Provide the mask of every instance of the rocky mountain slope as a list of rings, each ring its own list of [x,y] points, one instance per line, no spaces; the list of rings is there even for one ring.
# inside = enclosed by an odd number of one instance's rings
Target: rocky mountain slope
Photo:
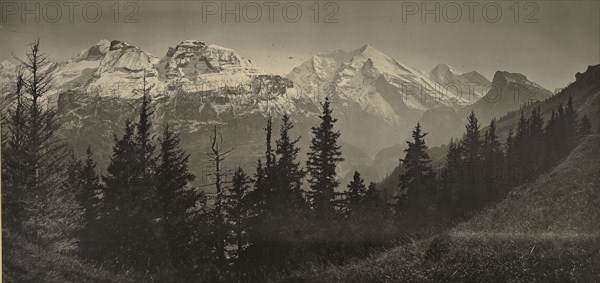
[[[501,71],[497,71],[491,83],[485,85],[486,94],[479,99],[474,103],[458,109],[447,107],[439,107],[431,109],[425,112],[420,119],[420,121],[425,131],[431,133],[428,137],[429,144],[434,146],[446,143],[450,137],[461,137],[466,118],[472,110],[483,127],[487,126],[493,118],[499,118],[509,112],[520,109],[524,105],[544,100],[552,96],[552,93],[539,85],[530,81],[523,74]]]

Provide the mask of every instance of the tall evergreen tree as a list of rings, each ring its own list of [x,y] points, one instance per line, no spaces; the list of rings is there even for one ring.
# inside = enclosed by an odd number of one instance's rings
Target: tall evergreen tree
[[[578,130],[578,134],[581,136],[589,135],[592,134],[591,129],[591,123],[587,115],[584,115],[580,121],[579,123]]]
[[[25,82],[23,68],[19,68],[16,76],[14,96],[14,102],[8,105],[6,113],[2,115],[2,186],[2,215],[11,215],[11,217],[2,217],[2,229],[14,229],[19,230],[24,220],[24,210],[23,203],[25,199],[27,178],[25,170],[26,152],[23,150],[26,142],[26,134],[27,106],[24,92]]]
[[[527,161],[527,157],[529,156],[528,149],[529,125],[529,121],[525,116],[524,112],[522,112],[517,126],[513,144],[515,152],[516,161],[515,165],[519,171],[524,165]]]
[[[460,186],[459,181],[461,177],[461,171],[462,159],[461,146],[459,142],[452,138],[450,139],[448,146],[448,150],[446,156],[446,163],[441,172],[440,188],[437,192],[437,204],[438,218],[445,218],[452,217],[454,213],[453,209],[457,199]]]
[[[113,149],[113,156],[107,170],[107,174],[103,179],[105,183],[103,204],[106,216],[103,222],[107,235],[113,235],[109,239],[114,240],[121,251],[116,253],[114,259],[118,262],[125,260],[124,256],[128,257],[133,267],[138,268],[148,268],[149,263],[153,267],[160,262],[159,239],[154,231],[156,230],[156,219],[160,217],[158,210],[155,173],[157,161],[151,133],[151,99],[144,75],[141,104],[137,124],[132,124],[130,120],[126,121],[125,132],[121,139],[115,138],[115,145]]]
[[[278,200],[274,193],[275,180],[276,176],[275,167],[276,159],[272,144],[272,117],[268,114],[265,132],[265,165],[260,158],[257,162],[257,166],[254,178],[255,179],[254,190],[250,192],[248,197],[251,201],[252,205],[251,210],[251,216],[249,232],[251,241],[257,245],[265,242],[269,242],[276,237],[277,228],[271,222],[275,209],[278,205]]]
[[[160,146],[156,176],[157,200],[160,223],[162,224],[162,230],[160,242],[163,254],[162,260],[164,264],[171,266],[181,266],[189,263],[190,255],[187,245],[191,240],[192,231],[196,223],[192,222],[192,213],[196,213],[196,206],[200,200],[201,196],[193,189],[188,186],[196,177],[189,172],[188,166],[189,160],[189,155],[181,149],[179,135],[173,132],[167,124],[160,140]]]
[[[544,164],[552,164],[558,158],[556,144],[558,132],[558,117],[555,110],[552,110],[550,118],[546,125],[545,129],[544,127],[543,145],[544,159],[543,157]]]
[[[500,183],[502,182],[502,172],[504,163],[503,158],[504,158],[500,143],[496,134],[496,120],[492,119],[488,128],[485,132],[483,145],[482,146],[483,170],[482,169],[483,177],[483,182],[486,188],[486,200],[496,200],[499,196]]]
[[[478,207],[482,202],[484,194],[483,190],[481,187],[481,170],[480,166],[482,161],[481,158],[481,150],[482,144],[480,136],[479,124],[474,112],[472,112],[467,118],[466,131],[461,141],[462,164],[461,169],[461,190],[459,194],[460,207],[468,211]]]
[[[21,231],[25,235],[38,242],[46,249],[66,251],[77,249],[78,241],[76,235],[81,227],[83,210],[76,201],[77,184],[70,183],[71,163],[75,161],[68,146],[57,134],[58,126],[55,109],[44,105],[47,101],[46,96],[51,89],[53,80],[47,56],[41,52],[39,39],[29,45],[25,60],[19,60],[23,69],[17,75],[15,107],[3,122],[6,129],[3,133],[3,157],[3,196],[9,199],[3,201],[9,211],[16,213],[14,222],[6,223]]]
[[[480,163],[481,159],[481,151],[480,126],[474,112],[471,112],[467,118],[466,131],[461,143],[463,158],[462,158],[465,163],[474,164]]]
[[[336,164],[345,160],[342,156],[341,148],[337,143],[340,133],[334,130],[334,124],[338,120],[332,117],[332,111],[329,98],[324,99],[322,115],[320,117],[321,121],[320,126],[312,128],[313,138],[311,142],[310,151],[308,152],[307,169],[309,176],[310,189],[309,198],[317,218],[325,221],[330,220],[335,216],[335,197],[334,190],[338,187],[339,183],[336,177]]]
[[[305,173],[297,160],[300,149],[297,144],[300,138],[290,139],[290,130],[294,129],[290,118],[287,114],[282,117],[282,123],[280,131],[280,136],[276,141],[276,149],[277,159],[275,165],[274,175],[275,186],[273,212],[280,217],[280,233],[282,237],[286,239],[296,235],[290,235],[289,232],[293,233],[303,229],[309,213],[307,204],[304,198],[301,186]]]
[[[514,145],[515,144],[514,139],[513,128],[509,129],[507,138],[505,144],[505,160],[504,164],[503,173],[504,185],[511,187],[516,183],[515,172],[516,174],[517,154]]]
[[[305,174],[297,160],[297,157],[300,150],[296,145],[300,138],[292,140],[289,135],[289,131],[294,127],[287,114],[283,116],[279,139],[276,142],[276,149],[275,153],[277,154],[276,168],[278,189],[284,191],[284,197],[291,198],[290,205],[301,205],[303,201],[301,187],[303,178]]]
[[[569,137],[573,137],[575,136],[577,131],[578,121],[576,110],[574,109],[572,97],[570,95],[569,97],[566,106],[564,115],[565,123],[565,135],[566,133]],[[571,144],[575,138],[571,138]]]
[[[232,232],[228,240],[228,244],[235,246],[235,257],[238,261],[240,259],[244,248],[247,244],[248,240],[247,237],[248,222],[250,215],[249,207],[247,204],[248,200],[247,196],[250,189],[251,180],[245,173],[242,168],[238,168],[233,176],[232,185],[227,190],[227,194],[225,195],[224,206],[226,212],[229,228]]]
[[[133,208],[131,204],[134,203],[134,196],[130,191],[129,186],[135,175],[133,169],[137,161],[135,154],[135,145],[133,139],[135,130],[131,120],[126,120],[124,130],[124,135],[120,138],[114,136],[115,143],[113,147],[113,154],[110,162],[107,168],[107,174],[101,178],[105,184],[103,188],[102,214],[103,234],[107,236],[104,239],[115,242],[113,243],[107,242],[105,246],[110,246],[115,245],[117,249],[121,250],[125,248],[127,238],[130,233],[128,224],[130,212]],[[117,260],[118,251],[112,255]]]
[[[347,185],[347,189],[344,194],[344,203],[342,211],[346,214],[347,217],[360,217],[364,211],[363,206],[367,193],[367,189],[364,183],[364,181],[361,177],[359,172],[355,170],[352,181]]]
[[[364,206],[369,219],[377,223],[381,223],[380,221],[384,220],[386,216],[387,205],[382,197],[381,192],[377,189],[377,185],[373,182],[370,182],[367,189],[364,199],[365,204]]]
[[[413,216],[417,217],[422,216],[427,216],[429,211],[435,204],[432,197],[434,186],[434,174],[430,164],[431,162],[430,158],[426,151],[427,147],[424,138],[428,134],[422,132],[420,124],[418,122],[412,133],[412,141],[407,141],[408,147],[404,150],[405,154],[404,158],[400,160],[403,170],[400,176],[400,193],[403,194],[402,200],[397,201],[399,206],[398,211],[406,211]]]
[[[93,153],[89,145],[86,151],[86,158],[77,173],[77,180],[79,183],[79,190],[77,196],[80,204],[84,210],[83,218],[84,222],[84,228],[82,231],[81,239],[84,246],[86,249],[88,244],[99,242],[98,236],[101,232],[99,225],[100,213],[100,199],[101,187],[99,177],[96,171],[96,164],[93,159]]]
[[[541,152],[543,141],[543,130],[544,122],[539,108],[534,108],[531,112],[529,120],[528,131],[527,150],[528,156],[526,160],[528,162],[535,165],[534,171],[537,171],[538,167],[541,158],[542,150]]]

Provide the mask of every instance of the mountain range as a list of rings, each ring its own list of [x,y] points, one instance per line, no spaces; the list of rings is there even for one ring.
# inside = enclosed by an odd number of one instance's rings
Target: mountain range
[[[320,104],[327,95],[332,101],[345,160],[339,168],[343,181],[358,168],[368,180],[379,180],[397,165],[404,142],[417,121],[421,121],[426,131],[434,132],[445,138],[457,128],[448,123],[462,124],[460,117],[467,111],[475,111],[484,121],[518,108],[522,101],[511,101],[503,95],[501,99],[492,99],[495,91],[538,89],[539,93],[535,98],[543,99],[552,94],[519,74],[497,71],[492,82],[475,71],[464,73],[442,63],[428,73],[417,70],[400,62],[369,45],[350,51],[337,50],[316,54],[284,76],[266,73],[232,49],[196,40],[185,40],[171,48],[160,58],[146,52],[141,48],[119,40],[101,40],[64,62],[53,63],[47,67],[53,74],[55,88],[46,99],[58,108],[62,133],[80,155],[90,143],[103,170],[112,155],[113,135],[120,135],[126,119],[135,119],[144,77],[153,101],[155,133],[159,133],[167,123],[181,134],[183,146],[191,155],[191,171],[199,177],[198,184],[208,183],[204,154],[208,149],[209,129],[218,124],[228,147],[235,148],[228,161],[231,168],[239,166],[251,172],[264,150],[264,127],[267,115],[274,116],[276,128],[282,114],[290,114],[296,126],[291,134],[301,137],[299,146],[306,151],[311,137],[310,128],[318,123]],[[9,94],[16,66],[5,60],[0,65],[0,79],[3,95]]]

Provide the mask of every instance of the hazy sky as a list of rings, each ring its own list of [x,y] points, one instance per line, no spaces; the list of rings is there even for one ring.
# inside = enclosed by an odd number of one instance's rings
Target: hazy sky
[[[53,60],[66,60],[101,39],[117,39],[125,41],[162,58],[169,48],[186,39],[195,39],[235,49],[266,71],[284,74],[317,52],[336,49],[353,50],[367,43],[404,63],[424,71],[430,71],[437,63],[446,63],[466,72],[474,69],[491,79],[497,70],[523,73],[531,80],[551,90],[574,80],[574,74],[600,62],[600,5],[598,1],[564,1],[520,2],[517,7],[513,2],[454,2],[368,1],[320,2],[318,9],[312,1],[280,2],[255,2],[233,1],[222,2],[180,1],[154,1],[120,2],[118,9],[114,2],[83,2],[76,6],[69,6],[71,1],[28,1],[24,3],[0,0],[1,27],[0,32],[0,59],[11,59],[13,55],[22,56],[27,43],[36,37],[41,39],[43,48]],[[239,23],[235,19],[236,14],[223,14],[224,8],[234,9],[239,4]],[[39,22],[35,21],[35,14],[23,14],[23,8],[34,11],[39,4]],[[422,14],[425,9],[434,10],[439,5],[439,22],[435,21],[436,14]],[[135,23],[125,22],[125,17],[132,13]],[[293,23],[298,7],[301,12],[297,22]],[[93,22],[98,8],[102,12],[97,21]],[[257,17],[257,7],[260,8],[260,19],[253,23]],[[269,6],[273,10],[271,23]]]

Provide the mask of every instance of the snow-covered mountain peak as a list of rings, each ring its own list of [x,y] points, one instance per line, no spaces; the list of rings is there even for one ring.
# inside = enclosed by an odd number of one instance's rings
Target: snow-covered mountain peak
[[[118,72],[127,74],[140,73],[143,71],[147,71],[151,74],[157,75],[153,68],[154,64],[158,63],[158,58],[142,50],[138,47],[134,46],[122,41],[117,40],[113,40],[110,44],[109,50],[100,63],[100,65],[96,73],[97,76],[101,76],[104,73],[113,73]]]
[[[488,86],[489,80],[480,74],[474,71],[465,73],[451,66],[442,63],[437,65],[429,72],[429,78],[436,83],[440,85],[440,87],[449,91],[454,91],[459,96],[471,102],[474,102],[485,95],[485,90]]]
[[[102,39],[87,49],[83,50],[70,60],[71,62],[90,61],[102,60],[108,52],[111,45],[111,41],[104,39]]]
[[[430,72],[432,73],[436,73],[441,74],[450,72],[451,73],[457,75],[461,75],[462,73],[462,72],[455,68],[443,63],[436,65],[436,67]]]
[[[15,65],[11,62],[7,60],[2,60],[4,61],[0,62],[0,69],[11,69],[15,67]]]
[[[184,40],[175,47],[171,47],[165,56],[161,59],[159,69],[161,73],[164,73],[164,77],[168,79],[177,78],[186,78],[192,80],[206,74],[223,73],[256,73],[258,71],[249,60],[242,57],[233,49],[227,48],[213,44],[207,46],[204,41],[196,40]]]

